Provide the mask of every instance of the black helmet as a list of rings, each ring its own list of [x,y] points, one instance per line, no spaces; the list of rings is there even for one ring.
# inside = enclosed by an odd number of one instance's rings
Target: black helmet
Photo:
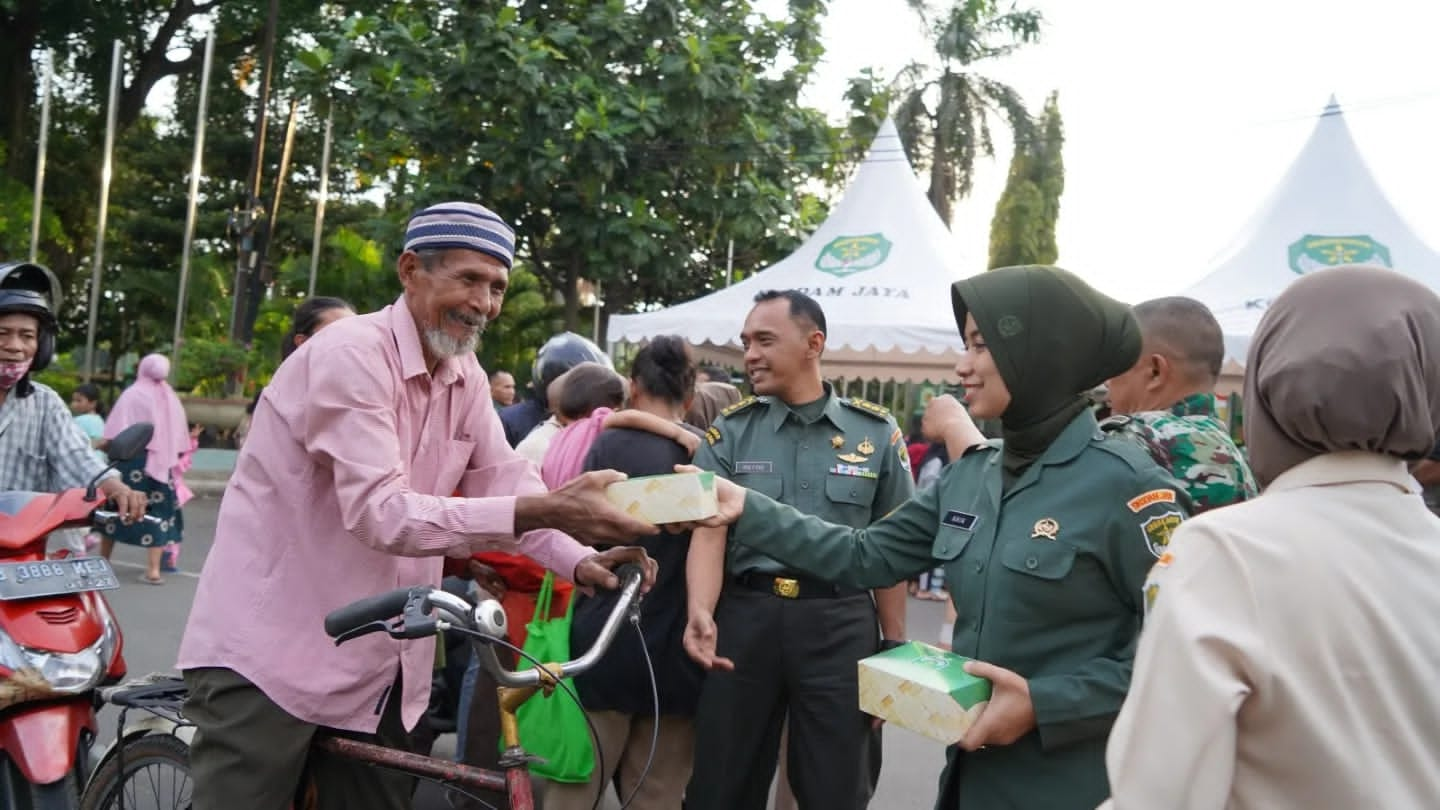
[[[536,399],[540,405],[548,407],[547,390],[550,383],[570,369],[584,362],[596,362],[613,369],[612,361],[597,345],[588,339],[572,332],[564,332],[549,339],[539,350],[533,365],[532,376]]]
[[[55,314],[60,301],[59,285],[54,275],[44,266],[27,262],[0,262],[0,314],[22,313],[34,316],[39,322],[38,348],[31,365],[31,372],[43,371],[53,359],[58,326]]]

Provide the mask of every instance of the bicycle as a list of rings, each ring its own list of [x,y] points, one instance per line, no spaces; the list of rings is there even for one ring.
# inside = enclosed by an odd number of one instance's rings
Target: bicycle
[[[406,588],[365,598],[330,613],[325,620],[325,630],[338,644],[374,632],[385,632],[397,639],[418,639],[442,632],[458,632],[472,637],[475,652],[499,684],[499,706],[503,746],[499,772],[327,734],[317,734],[310,748],[427,780],[486,804],[467,790],[495,791],[508,797],[510,810],[534,810],[534,801],[528,767],[536,758],[522,748],[516,710],[539,691],[550,697],[558,686],[579,701],[561,680],[586,672],[607,652],[626,620],[639,630],[641,568],[627,563],[616,572],[621,581],[620,594],[593,646],[577,659],[562,663],[540,663],[506,642],[506,615],[498,602],[487,599],[474,606],[461,597],[425,585]],[[101,699],[121,709],[116,743],[101,759],[82,794],[80,810],[185,810],[190,807],[189,742],[195,728],[182,714],[187,688],[179,677],[164,674],[99,690]],[[512,671],[501,665],[494,648],[498,644],[533,662],[534,669]],[[131,709],[145,710],[150,718],[130,727],[125,723]],[[593,805],[598,809],[603,795],[603,785]]]

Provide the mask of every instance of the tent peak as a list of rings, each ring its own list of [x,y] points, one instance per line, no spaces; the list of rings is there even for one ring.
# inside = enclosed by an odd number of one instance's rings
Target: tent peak
[[[875,135],[866,154],[865,162],[902,160],[909,163],[893,117],[887,116],[882,122]]]
[[[1329,97],[1328,101],[1321,114],[1322,117],[1342,114],[1342,110],[1335,94],[1333,92]]]

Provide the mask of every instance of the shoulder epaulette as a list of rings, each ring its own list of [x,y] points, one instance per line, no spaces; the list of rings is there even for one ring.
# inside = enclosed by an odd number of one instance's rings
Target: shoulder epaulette
[[[1120,459],[1134,472],[1142,472],[1155,467],[1155,463],[1151,458],[1148,452],[1142,448],[1140,444],[1132,439],[1111,434],[1107,435],[1102,434],[1093,442],[1092,446]]]
[[[854,398],[840,398],[841,404],[871,416],[882,421],[888,420],[891,415],[889,409],[864,399]]]
[[[728,417],[746,410],[762,403],[762,400],[754,396],[748,396],[722,410],[720,415]]]

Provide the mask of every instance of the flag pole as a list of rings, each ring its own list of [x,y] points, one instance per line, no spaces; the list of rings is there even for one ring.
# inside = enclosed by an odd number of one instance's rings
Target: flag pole
[[[108,202],[113,166],[112,162],[121,69],[122,42],[118,40],[113,43],[107,118],[102,165],[101,183],[95,247],[91,276],[84,381],[88,382],[93,378],[96,333],[104,252],[104,242],[108,210]]]
[[[47,49],[43,60],[44,68],[40,127],[36,165],[30,241],[28,259],[32,263],[37,261],[40,231],[43,208],[43,195],[48,143],[48,136],[54,65],[52,51]]]
[[[183,327],[186,305],[194,233],[197,214],[198,197],[205,137],[210,73],[212,67],[214,48],[214,31],[207,36],[205,43],[199,94],[195,139],[190,172],[186,221],[183,239],[180,279],[172,344],[172,352],[175,361],[171,368],[179,368],[178,360],[183,340]]]
[[[323,141],[318,196],[315,218],[307,298],[315,295],[319,261],[322,244],[323,225],[328,194],[328,182],[333,130],[333,101],[326,117]]]

